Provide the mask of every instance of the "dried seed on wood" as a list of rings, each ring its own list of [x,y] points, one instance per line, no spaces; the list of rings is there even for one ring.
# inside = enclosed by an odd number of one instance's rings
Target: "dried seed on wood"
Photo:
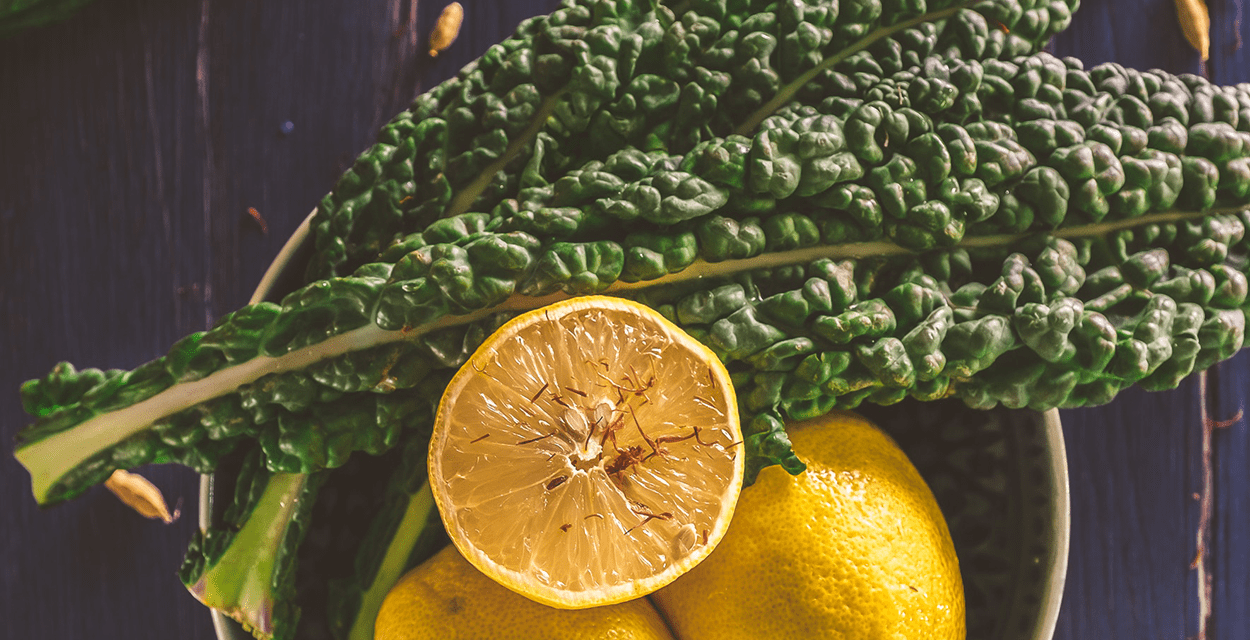
[[[457,38],[464,16],[463,7],[457,2],[453,2],[445,7],[437,20],[429,38],[429,55],[434,58],[442,51],[448,48]]]
[[[171,514],[161,493],[157,487],[148,480],[142,476],[118,469],[103,484],[125,504],[144,517],[151,519],[159,519],[168,524],[177,519],[180,514],[176,511]]]

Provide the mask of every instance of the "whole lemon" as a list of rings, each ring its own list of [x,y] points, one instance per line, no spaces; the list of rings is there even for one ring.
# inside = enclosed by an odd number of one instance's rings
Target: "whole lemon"
[[[958,639],[965,638],[965,607],[960,573],[949,531],[931,492],[910,461],[889,436],[861,417],[843,411],[787,426],[795,454],[808,465],[806,472],[793,477],[777,466],[762,470],[755,485],[742,491],[734,519],[723,542],[703,563],[651,596],[677,637],[683,640],[755,638],[817,638],[865,640]]]
[[[375,622],[375,640],[509,640],[673,640],[664,623],[647,599],[637,599],[619,604],[579,610],[558,609],[534,602],[505,588],[476,569],[451,545],[404,575],[384,599]]]

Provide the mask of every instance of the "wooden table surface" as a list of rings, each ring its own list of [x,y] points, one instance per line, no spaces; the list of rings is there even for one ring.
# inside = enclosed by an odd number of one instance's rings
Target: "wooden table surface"
[[[464,0],[467,22],[453,49],[432,61],[422,47],[442,3],[413,0],[98,0],[69,21],[0,41],[0,440],[7,443],[24,423],[16,388],[62,359],[88,366],[131,368],[161,354],[173,341],[243,304],[280,245],[384,123],[413,98],[510,33],[521,18],[551,9],[553,0]],[[1170,393],[1127,392],[1109,406],[1063,413],[1073,491],[1070,564],[1057,639],[1250,639],[1250,439],[1241,414],[1250,374],[1250,354],[1244,354]],[[181,468],[154,467],[143,470],[184,513],[172,526],[141,519],[99,487],[73,502],[43,511],[34,505],[24,470],[7,454],[0,461],[0,639],[208,639],[214,636],[207,612],[180,586],[175,573],[195,524],[198,476]],[[1241,46],[1240,0],[1211,0],[1212,58],[1204,66],[1182,38],[1171,0],[1086,0],[1070,28],[1053,43],[1056,54],[1175,72],[1205,73],[1219,84],[1250,81],[1250,52]],[[264,216],[265,228],[247,214],[249,206]]]

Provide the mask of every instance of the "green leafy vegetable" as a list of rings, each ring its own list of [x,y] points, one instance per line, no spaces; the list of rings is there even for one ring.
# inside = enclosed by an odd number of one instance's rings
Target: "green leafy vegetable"
[[[351,277],[320,279],[281,301],[247,307],[175,345],[168,355],[131,372],[76,371],[67,364],[24,386],[24,406],[38,421],[19,435],[17,457],[30,469],[35,498],[44,504],[70,498],[120,468],[170,460],[206,470],[241,443],[260,440],[270,470],[309,472],[339,465],[354,449],[380,453],[397,440],[385,393],[412,386],[433,369],[455,368],[493,325],[554,295],[625,290],[665,274],[686,278],[820,255],[788,252],[820,244],[862,243],[832,249],[832,257],[904,252],[958,243],[970,222],[985,222],[1033,157],[1009,136],[1014,130],[982,113],[981,94],[1003,100],[1019,68],[994,56],[1028,53],[1070,20],[1071,5],[1012,0],[897,6],[865,0],[835,10],[816,0],[775,5],[747,0],[699,0],[672,8],[642,0],[568,2],[550,16],[532,19],[456,78],[436,87],[384,128],[377,146],[360,158],[318,210],[313,273],[329,273],[362,262]],[[1016,231],[1029,227],[1030,202],[1010,215]],[[1054,62],[1024,71],[1056,82]],[[895,151],[912,138],[923,165]],[[815,218],[792,212],[796,206],[826,212]],[[365,428],[348,429],[355,417],[369,416]],[[593,137],[604,144],[567,144]],[[947,172],[941,147],[953,158]]]
[[[409,436],[399,464],[385,488],[381,507],[359,545],[354,564],[354,572],[349,579],[332,582],[330,586],[328,615],[331,633],[340,640],[372,640],[373,624],[385,596],[403,574],[430,556],[447,541],[427,480],[428,430]]]
[[[429,417],[448,380],[489,333],[515,314],[572,295],[599,293],[632,297],[654,307],[713,349],[730,368],[743,418],[749,480],[766,464],[799,472],[783,424],[839,408],[956,396],[973,407],[1073,407],[1107,402],[1128,385],[1164,390],[1244,345],[1250,220],[1250,87],[1215,87],[1201,78],[1060,59],[1037,51],[1070,21],[1077,0],[566,0],[555,13],[534,19],[392,120],[317,208],[308,284],[279,302],[251,305],[176,343],[165,356],[131,371],[78,370],[66,362],[22,387],[23,406],[36,420],[18,435],[16,456],[31,473],[33,494],[42,505],[70,499],[119,469],[170,461],[209,473],[231,454],[249,452],[234,501],[220,524],[196,536],[180,576],[200,600],[239,619],[260,637],[292,637],[298,617],[292,577],[311,502],[327,475],[357,452],[378,456],[404,442],[401,460],[348,580],[335,583],[330,625],[340,638],[366,637],[380,597],[437,539],[421,457]]]
[[[196,533],[179,573],[180,578],[194,596],[203,603],[232,617],[257,637],[284,639],[293,637],[300,611],[294,603],[295,551],[307,530],[307,520],[318,490],[325,479],[325,473],[314,474],[270,473],[264,468],[259,451],[253,451],[247,458],[239,475],[234,496],[220,525]]]
[[[246,452],[235,482],[232,500],[192,541],[179,575],[195,598],[241,623],[258,638],[295,638],[301,616],[296,577],[304,534],[323,517],[345,517],[342,512],[318,515],[313,503],[325,490],[333,494],[357,489],[362,467],[395,463],[379,505],[366,512],[374,518],[366,533],[350,547],[357,554],[351,578],[331,585],[326,617],[338,638],[372,637],[372,623],[382,598],[404,570],[434,552],[445,539],[425,478],[428,440],[435,407],[423,394],[409,389],[390,396],[410,398],[390,418],[406,425],[402,449],[386,459],[373,458],[342,469],[312,473],[272,472],[263,465],[272,456],[259,447]],[[318,426],[309,423],[302,430],[315,432]],[[313,565],[325,562],[314,554]]]
[[[776,462],[796,472],[782,420],[817,415],[834,407],[956,396],[975,406],[1080,406],[1108,401],[1128,384],[1165,389],[1242,347],[1246,282],[1245,195],[1250,192],[1250,95],[1244,87],[1216,87],[1199,78],[1057,59],[1045,53],[999,59],[992,56],[1030,48],[1066,21],[1068,5],[1002,1],[943,8],[875,26],[854,37],[837,35],[855,5],[843,6],[829,37],[842,46],[813,60],[808,73],[775,74],[776,82],[725,87],[687,151],[664,130],[556,158],[560,137],[589,130],[544,129],[560,119],[543,116],[518,154],[501,190],[463,200],[491,210],[456,213],[447,198],[408,234],[326,205],[343,239],[357,229],[388,233],[377,257],[348,276],[318,280],[276,304],[248,307],[136,372],[74,373],[67,367],[26,387],[27,409],[40,419],[21,436],[17,456],[31,470],[37,499],[46,503],[69,497],[118,467],[259,438],[270,469],[306,472],[337,466],[352,450],[380,451],[394,444],[397,427],[385,420],[387,393],[455,370],[488,333],[514,313],[570,295],[606,293],[636,297],[661,309],[714,349],[731,366],[741,396],[753,470]],[[699,34],[701,7],[736,32],[762,33],[732,53],[776,61],[767,37],[787,10],[733,19],[715,3],[688,3],[680,15],[648,5],[643,30],[679,24]],[[577,26],[577,51],[597,41],[596,28],[619,33],[624,2],[569,6],[520,27],[515,52],[556,37],[543,30]],[[487,74],[482,61],[430,94],[421,127],[461,113],[458,100],[484,100],[502,66]],[[680,60],[727,64],[713,46],[697,56],[692,48],[643,81],[614,84],[612,95],[664,109],[663,81],[703,77]],[[595,90],[550,82],[560,111]],[[590,120],[613,109],[603,101],[582,104]],[[1033,24],[996,37],[980,26]],[[338,414],[368,418],[358,430],[345,430]],[[300,416],[316,414],[323,427],[305,433]],[[378,172],[343,179],[386,185]],[[436,145],[441,154],[467,138],[457,134]]]
[[[544,200],[547,190],[565,214],[571,213],[561,196],[614,190],[610,174],[585,175],[575,183],[560,178],[623,149],[684,154],[697,145],[733,134],[752,135],[761,122],[792,100],[814,104],[824,97],[861,95],[866,81],[920,66],[927,59],[981,59],[1028,55],[1069,23],[1077,0],[1039,2],[1035,0],[859,0],[831,3],[826,0],[694,0],[665,4],[651,0],[565,1],[556,12],[524,21],[512,37],[496,45],[454,77],[421,96],[383,129],[376,144],[359,158],[322,201],[313,222],[317,250],[309,268],[309,280],[347,274],[377,257],[390,243],[441,218],[503,206],[519,191]],[[977,65],[914,89],[917,103],[942,105],[948,99],[959,112],[974,115],[979,109],[976,96],[952,97],[955,91],[973,92],[981,70]],[[657,221],[696,214],[684,204],[666,211]],[[635,197],[651,197],[650,187],[633,190]],[[521,197],[522,210],[531,210],[532,197]]]

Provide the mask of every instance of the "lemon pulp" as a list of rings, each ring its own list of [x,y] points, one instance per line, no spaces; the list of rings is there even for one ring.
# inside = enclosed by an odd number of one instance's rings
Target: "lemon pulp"
[[[448,534],[467,560],[496,581],[536,601],[565,609],[621,602],[657,590],[701,561],[724,535],[739,494],[745,457],[732,385],[724,366],[708,349],[648,307],[620,299],[596,296],[568,300],[517,317],[490,336],[451,382],[440,405],[430,449],[431,486]]]

